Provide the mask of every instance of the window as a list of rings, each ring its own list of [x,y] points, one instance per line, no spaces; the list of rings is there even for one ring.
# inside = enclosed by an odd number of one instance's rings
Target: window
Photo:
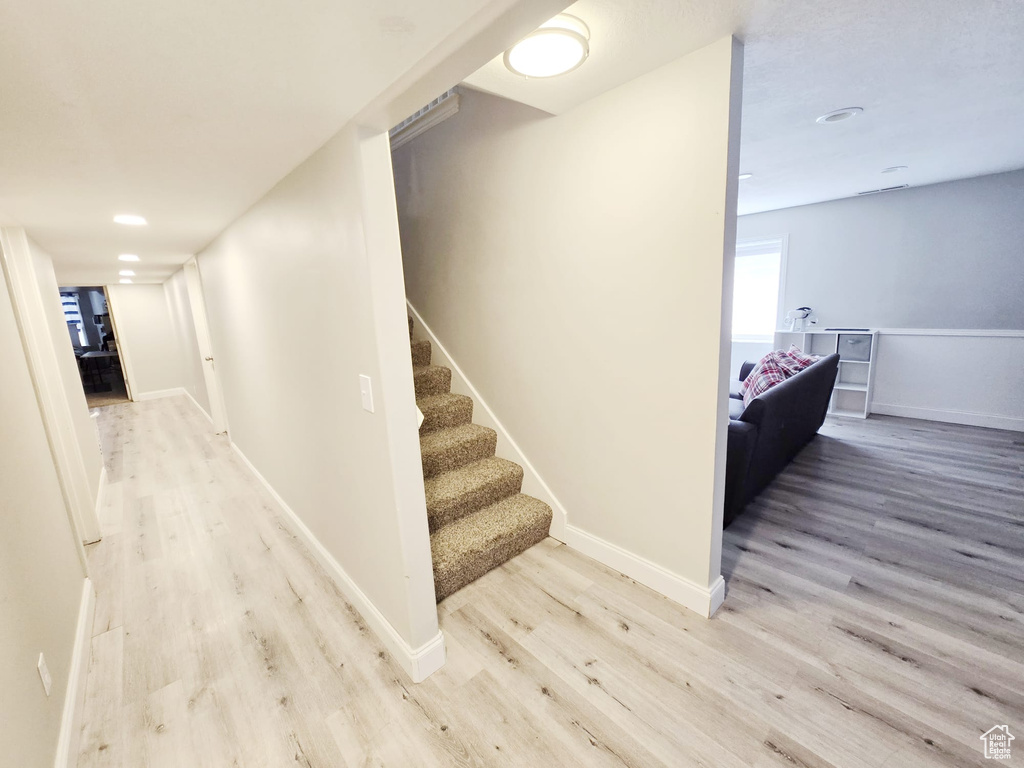
[[[785,245],[784,237],[751,241],[738,241],[736,251],[733,301],[732,340],[736,342],[772,342],[777,325],[783,269]]]
[[[75,293],[65,292],[61,292],[60,295],[66,322],[68,323],[69,327],[73,327],[79,338],[79,346],[86,346],[88,343],[84,330],[78,295]]]

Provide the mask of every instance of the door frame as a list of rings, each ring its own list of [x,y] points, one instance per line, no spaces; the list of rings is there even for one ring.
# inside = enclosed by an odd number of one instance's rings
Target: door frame
[[[0,228],[0,279],[5,279],[10,296],[60,486],[76,538],[83,543],[94,543],[102,538],[95,498],[73,427],[74,420],[60,372],[55,344],[50,330],[43,293],[37,277],[27,236],[21,228]]]
[[[111,285],[102,286],[107,304],[108,313],[117,346],[119,366],[120,366],[128,400],[134,402],[132,391],[132,376],[130,375],[128,355],[122,339],[116,316],[115,303],[112,299]]]
[[[192,256],[183,266],[188,294],[202,366],[212,418],[215,430],[218,434],[226,434],[228,430],[228,421],[223,395],[215,365],[215,357],[202,285],[201,275],[196,257]]]

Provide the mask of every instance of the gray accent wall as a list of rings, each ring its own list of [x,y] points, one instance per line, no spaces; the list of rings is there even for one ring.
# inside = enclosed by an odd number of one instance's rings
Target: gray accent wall
[[[738,219],[739,240],[789,234],[784,307],[813,306],[821,326],[867,326],[880,328],[977,329],[1024,329],[1024,170],[744,216]]]

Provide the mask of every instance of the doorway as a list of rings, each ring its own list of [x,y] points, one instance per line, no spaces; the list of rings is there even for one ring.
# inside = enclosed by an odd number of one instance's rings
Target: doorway
[[[78,365],[81,381],[89,409],[131,402],[130,394],[124,373],[115,330],[110,313],[105,290],[100,286],[64,287],[59,288],[61,305],[70,340]]]

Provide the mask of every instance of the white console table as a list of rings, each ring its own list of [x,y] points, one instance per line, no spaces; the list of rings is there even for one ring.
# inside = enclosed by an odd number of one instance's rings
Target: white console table
[[[840,357],[838,374],[829,407],[829,414],[865,419],[871,411],[871,400],[878,345],[878,330],[820,330],[816,329],[803,332],[779,331],[775,332],[775,349],[787,350],[792,343],[807,354],[827,355],[839,352]]]

